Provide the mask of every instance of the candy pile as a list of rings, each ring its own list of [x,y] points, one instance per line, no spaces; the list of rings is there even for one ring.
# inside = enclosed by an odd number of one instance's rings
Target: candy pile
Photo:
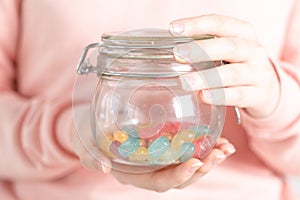
[[[212,149],[213,142],[208,134],[209,133],[209,129],[207,125],[190,126],[183,127],[180,123],[174,122],[168,122],[158,129],[159,131],[154,131],[153,127],[144,127],[136,129],[135,127],[125,127],[120,130],[116,130],[113,132],[99,135],[98,140],[98,144],[102,152],[113,160],[122,160],[130,163],[150,165],[151,164],[169,164],[183,162],[193,157],[202,159]]]

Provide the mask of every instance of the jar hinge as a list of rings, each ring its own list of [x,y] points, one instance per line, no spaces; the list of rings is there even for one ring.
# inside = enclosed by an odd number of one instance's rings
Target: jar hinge
[[[90,73],[98,73],[99,70],[91,65],[90,64],[88,59],[86,60],[85,60],[87,56],[89,50],[93,48],[101,47],[102,45],[102,43],[92,43],[85,47],[83,51],[79,60],[79,62],[77,66],[77,73],[81,75]]]

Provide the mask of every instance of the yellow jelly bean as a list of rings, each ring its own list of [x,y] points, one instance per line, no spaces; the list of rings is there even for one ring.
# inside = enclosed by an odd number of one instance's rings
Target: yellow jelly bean
[[[113,136],[110,134],[101,134],[100,136],[99,134],[98,141],[98,145],[101,150],[104,154],[110,158],[114,158],[116,157],[112,154],[110,150],[110,146],[113,140]]]
[[[129,156],[129,160],[130,162],[139,163],[144,163],[148,161],[149,157],[148,153],[148,149],[145,147],[139,147],[136,152],[132,154]]]
[[[184,140],[187,142],[193,142],[195,138],[195,134],[192,130],[186,129],[187,130],[182,130],[178,135]]]
[[[170,147],[175,150],[179,151],[181,149],[181,145],[186,142],[193,142],[195,138],[195,133],[193,131],[189,130],[184,130],[182,131],[176,135],[174,137],[171,142],[171,143]]]
[[[153,163],[166,165],[176,163],[180,156],[179,153],[180,152],[174,149],[170,148],[162,154],[159,158],[154,161],[155,162]]]
[[[122,143],[127,140],[129,136],[128,135],[128,134],[122,131],[118,130],[114,132],[113,136],[114,140],[119,141],[121,143]]]

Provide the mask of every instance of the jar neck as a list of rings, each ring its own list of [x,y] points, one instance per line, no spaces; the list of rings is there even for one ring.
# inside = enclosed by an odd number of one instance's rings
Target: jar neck
[[[212,38],[212,36],[204,35],[195,37],[173,36],[167,31],[156,30],[150,29],[152,30],[139,30],[118,35],[114,35],[104,34],[102,37],[102,43],[89,45],[85,50],[85,52],[82,57],[77,71],[81,74],[86,74],[90,72],[96,72],[99,76],[106,75],[112,76],[149,77],[175,77],[187,72],[195,71],[193,64],[188,64],[178,63],[175,58],[173,53],[173,49],[176,45],[202,39],[207,39]],[[97,55],[95,54],[91,57],[85,59],[88,50],[91,46],[97,49]],[[205,62],[204,65],[208,65]]]

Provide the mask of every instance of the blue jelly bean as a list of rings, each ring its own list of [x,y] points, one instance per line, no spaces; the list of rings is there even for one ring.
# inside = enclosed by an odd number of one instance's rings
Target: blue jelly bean
[[[148,148],[148,153],[151,158],[156,159],[160,157],[169,147],[169,141],[166,137],[162,136],[160,137],[153,141],[153,142]]]
[[[195,136],[196,138],[202,135],[205,135],[209,133],[209,127],[206,125],[198,125],[200,126],[195,126],[188,128],[191,130],[195,133]]]
[[[180,161],[183,162],[184,162],[193,157],[195,149],[195,148],[193,144],[189,142],[186,142],[182,144],[180,150]]]
[[[126,158],[128,157],[136,151],[139,147],[139,139],[135,137],[130,137],[120,145],[118,149],[119,154],[123,157]]]
[[[138,132],[135,128],[134,126],[126,126],[122,128],[122,131],[126,132],[129,136],[134,137],[138,137]]]

